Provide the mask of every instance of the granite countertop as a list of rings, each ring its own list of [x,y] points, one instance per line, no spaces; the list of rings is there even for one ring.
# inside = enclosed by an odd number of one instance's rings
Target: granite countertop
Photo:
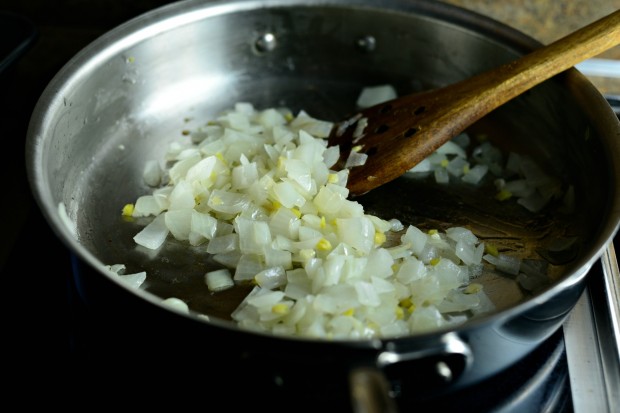
[[[441,1],[468,9],[490,17],[519,30],[544,44],[548,44],[564,36],[615,11],[620,9],[620,0],[574,0],[552,1],[528,0],[443,0]],[[620,95],[620,68],[616,76],[587,76],[592,82],[603,94]],[[599,59],[609,59],[616,62],[620,61],[620,46],[617,46],[595,57]]]

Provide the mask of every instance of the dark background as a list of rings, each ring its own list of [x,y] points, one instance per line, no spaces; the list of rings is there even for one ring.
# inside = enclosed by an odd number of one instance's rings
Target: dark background
[[[28,362],[57,362],[72,354],[74,345],[72,336],[76,322],[72,310],[72,274],[70,254],[51,231],[33,200],[26,176],[24,147],[28,123],[37,100],[52,77],[80,50],[105,32],[142,13],[171,2],[163,0],[102,1],[96,0],[20,0],[0,0],[0,118],[2,195],[0,205],[1,220],[0,267],[1,272],[3,348],[7,363],[25,357]]]

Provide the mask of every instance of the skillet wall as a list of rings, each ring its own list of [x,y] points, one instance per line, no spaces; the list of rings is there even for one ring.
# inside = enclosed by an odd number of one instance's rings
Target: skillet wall
[[[261,10],[214,17],[160,34],[167,22],[120,40],[124,30],[100,40],[104,50],[88,50],[82,58],[93,57],[86,63],[74,62],[76,73],[60,91],[52,90],[55,99],[46,119],[54,132],[52,137],[43,142],[46,162],[43,166],[54,204],[65,203],[72,218],[76,219],[80,242],[103,263],[126,263],[130,272],[154,260],[134,247],[132,239],[137,227],[123,223],[119,215],[109,213],[150,190],[142,183],[141,170],[147,160],[161,158],[169,142],[180,140],[181,131],[196,127],[233,103],[242,100],[253,102],[259,107],[285,105],[296,111],[303,108],[314,116],[334,120],[341,119],[352,113],[356,96],[364,85],[387,83],[395,84],[400,94],[448,84],[515,58],[523,51],[516,47],[499,46],[492,34],[493,23],[464,20],[465,28],[431,19],[435,9],[431,4],[423,17],[376,9],[356,10],[328,7],[318,13],[301,8],[293,13]],[[534,154],[557,174],[588,189],[588,197],[577,198],[590,203],[577,206],[584,211],[609,204],[606,166],[590,155],[599,148],[582,148],[589,125],[560,82],[553,81],[540,86],[496,112],[515,147]],[[256,52],[254,42],[266,31],[275,33],[278,45],[272,52]],[[371,53],[355,44],[370,32],[377,44]],[[183,259],[173,244],[171,254],[177,267],[182,261],[192,273],[193,257]],[[588,215],[584,227],[596,227],[598,216]],[[467,24],[483,26],[477,35],[467,31]]]
[[[181,130],[190,126],[184,119],[208,117],[237,100],[249,100],[261,105],[273,105],[273,99],[294,109],[304,108],[319,117],[337,119],[352,111],[352,103],[362,85],[390,81],[403,93],[448,83],[518,56],[522,48],[496,50],[497,42],[480,35],[471,35],[447,23],[438,27],[428,18],[409,20],[401,14],[374,10],[370,13],[354,12],[328,8],[321,17],[311,17],[304,10],[293,19],[288,13],[260,14],[253,17],[241,13],[230,22],[215,17],[209,28],[192,26],[176,30],[177,41],[165,36],[145,32],[145,41],[126,50],[109,37],[103,39],[101,45],[110,44],[109,55],[93,55],[93,64],[75,66],[79,74],[59,90],[52,88],[46,97],[59,92],[48,120],[55,134],[39,150],[49,155],[43,167],[51,188],[52,206],[63,200],[69,208],[69,214],[77,219],[79,239],[83,246],[103,263],[121,260],[130,266],[145,263],[144,253],[134,249],[129,235],[134,233],[117,216],[109,213],[147,189],[141,183],[141,164],[163,153],[164,143],[178,138]],[[533,150],[556,160],[566,160],[563,155],[573,151],[569,145],[538,140],[540,136],[564,136],[579,147],[588,120],[581,116],[578,105],[567,96],[560,82],[542,85],[513,106],[507,107],[503,119],[510,119],[514,109],[526,117],[511,125]],[[605,163],[595,164],[587,156],[583,161],[602,185],[592,193],[591,205],[607,205],[611,183],[604,173]],[[272,28],[281,44],[272,52],[263,54],[254,52],[254,40],[267,27]],[[355,43],[370,27],[377,41],[378,48],[372,54],[356,48]],[[156,265],[163,280],[168,276],[161,268],[161,260],[145,259]],[[557,161],[561,172],[572,173],[563,161]],[[195,270],[193,259],[185,258],[188,271]],[[400,47],[408,37],[415,48]],[[487,21],[484,32],[491,33],[495,26]],[[378,25],[379,16],[389,19],[390,24]],[[526,349],[548,332],[525,344]],[[177,258],[174,245],[166,252]],[[601,148],[596,147],[579,152],[584,154]],[[582,159],[572,159],[572,165],[578,164]],[[431,6],[428,11],[432,15],[435,11]]]

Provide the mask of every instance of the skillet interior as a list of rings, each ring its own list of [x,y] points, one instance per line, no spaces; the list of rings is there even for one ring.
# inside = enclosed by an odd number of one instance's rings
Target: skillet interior
[[[125,264],[128,272],[147,271],[146,290],[162,298],[173,296],[184,299],[194,311],[226,319],[247,291],[241,287],[215,295],[208,292],[202,275],[215,264],[200,249],[172,240],[156,254],[135,245],[132,238],[148,219],[125,222],[120,213],[122,206],[151,191],[142,181],[142,168],[147,160],[160,159],[170,142],[187,139],[182,132],[198,127],[238,101],[252,102],[257,108],[285,106],[296,112],[302,109],[319,118],[337,121],[352,113],[357,96],[363,86],[390,83],[402,94],[449,84],[518,57],[526,50],[525,44],[494,36],[491,22],[475,30],[466,16],[451,8],[441,17],[433,7],[400,6],[392,10],[368,6],[321,5],[251,9],[251,1],[232,13],[201,13],[200,3],[189,3],[185,20],[164,19],[172,7],[130,23],[103,38],[72,61],[55,82],[63,87],[45,92],[51,109],[45,134],[36,145],[46,159],[34,168],[42,173],[50,195],[44,201],[51,212],[62,201],[76,224],[80,251],[104,264]],[[472,228],[478,235],[523,258],[540,259],[548,244],[558,237],[579,236],[575,249],[552,257],[551,276],[558,282],[582,270],[602,246],[616,220],[614,175],[597,129],[567,85],[584,81],[575,72],[549,80],[489,115],[470,130],[472,135],[485,134],[500,147],[531,155],[549,172],[575,187],[577,203],[575,213],[563,214],[557,205],[533,215],[517,204],[495,202],[491,181],[477,189],[462,185],[438,186],[429,181],[402,178],[358,199],[370,213],[428,229],[460,225]],[[529,298],[513,279],[489,270],[480,280],[499,310],[509,309]],[[266,32],[275,34],[277,45],[272,51],[257,50],[256,41]],[[371,36],[375,48],[362,46]],[[144,30],[125,38],[137,26]]]

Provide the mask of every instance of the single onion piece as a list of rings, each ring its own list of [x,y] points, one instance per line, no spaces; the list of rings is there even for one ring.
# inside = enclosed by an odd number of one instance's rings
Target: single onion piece
[[[148,185],[152,187],[156,187],[161,183],[162,175],[162,171],[157,161],[153,160],[150,160],[146,162],[143,172],[143,176],[144,182]]]
[[[449,175],[447,169],[443,167],[439,167],[434,170],[434,175],[436,183],[444,185],[449,183]]]
[[[394,87],[388,84],[383,84],[385,85],[381,85],[364,87],[361,91],[355,104],[360,108],[365,108],[393,99],[397,97],[397,93]]]
[[[476,165],[472,168],[462,176],[462,180],[467,183],[475,185],[479,184],[486,175],[489,169],[488,165]]]
[[[167,211],[165,214],[161,214],[166,218],[164,220],[167,228],[174,237],[179,240],[188,240],[191,229],[192,214],[195,210],[187,208],[188,209],[180,209]]]
[[[368,156],[367,154],[359,152],[353,151],[351,151],[345,163],[345,168],[351,168],[357,166],[361,166],[365,164],[367,160]]]
[[[154,195],[143,195],[136,200],[132,214],[133,217],[157,216],[163,211],[162,204]]]
[[[519,273],[521,265],[521,259],[504,254],[499,254],[497,257],[490,254],[484,254],[483,259],[492,264],[499,270],[508,274],[515,275]]]
[[[352,143],[355,144],[364,136],[364,131],[366,127],[368,124],[368,120],[366,117],[362,117],[356,122],[356,126],[354,131],[352,135],[353,139]]]
[[[138,288],[145,282],[147,274],[145,271],[144,271],[136,273],[120,275],[120,279],[124,281],[129,287],[134,288]]]
[[[434,167],[429,158],[425,158],[417,164],[412,168],[408,170],[408,173],[426,173],[430,172],[434,170]]]
[[[340,147],[338,146],[331,146],[327,148],[326,148],[323,154],[323,161],[326,167],[328,168],[332,168],[337,162],[340,156]]]
[[[232,233],[213,238],[208,244],[206,249],[207,253],[212,254],[220,254],[234,251],[238,249],[239,242],[238,241],[238,234]]]
[[[264,270],[256,274],[254,278],[258,285],[263,288],[269,289],[273,289],[282,286],[286,284],[286,273],[283,267],[279,266],[275,266]]]
[[[129,287],[134,288],[139,288],[143,284],[146,279],[146,272],[141,272],[130,274],[125,274],[124,272],[127,267],[123,264],[116,264],[112,265],[105,265],[104,268],[109,271],[115,275],[118,275],[121,280],[126,283]]]
[[[149,249],[155,250],[162,246],[169,233],[168,229],[165,222],[165,215],[161,214],[152,221],[133,238],[137,244]]]
[[[205,274],[205,281],[209,290],[213,292],[223,291],[230,288],[234,286],[234,282],[231,274],[228,269],[219,269],[221,270],[210,271]]]
[[[163,300],[162,299],[162,303],[178,311],[185,313],[189,313],[189,308],[187,304],[182,300],[178,298],[174,297],[170,297]]]
[[[469,166],[469,162],[465,158],[461,157],[455,157],[450,161],[446,167],[447,171],[452,175],[456,177],[462,177]]]

